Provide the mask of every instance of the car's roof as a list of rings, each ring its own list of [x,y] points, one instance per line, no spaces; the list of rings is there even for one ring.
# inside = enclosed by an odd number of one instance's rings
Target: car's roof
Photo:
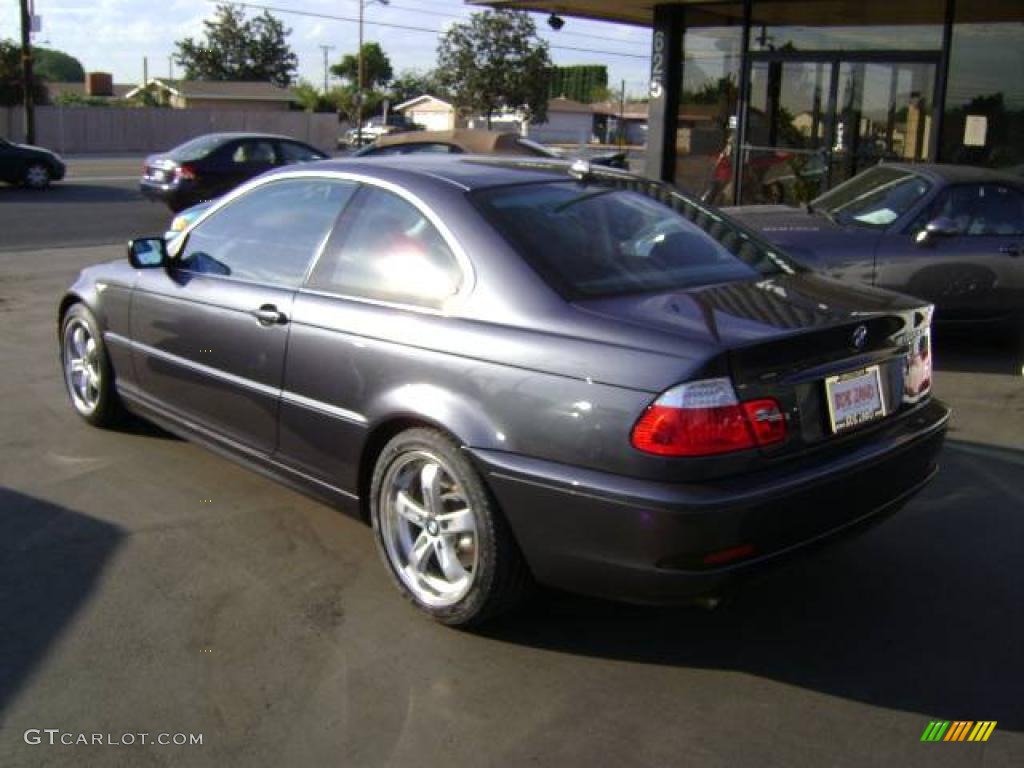
[[[239,139],[263,139],[286,140],[301,143],[306,143],[298,139],[290,136],[278,134],[251,132],[214,132],[194,137],[188,141],[200,138],[213,138],[224,141]]]
[[[403,179],[454,185],[468,191],[481,188],[565,179],[569,180],[570,163],[562,160],[537,157],[500,157],[480,155],[454,155],[425,153],[390,157],[351,157],[325,160],[300,166],[301,170],[319,169],[330,171],[347,172],[394,181]],[[628,179],[637,178],[625,172],[599,167],[593,170],[599,175]],[[279,172],[285,173],[296,168],[292,166]]]
[[[454,129],[452,130],[403,132],[384,135],[374,143],[380,147],[422,143],[446,143],[456,145],[468,152],[482,154],[505,152],[534,155],[534,151],[524,152],[518,141],[518,133],[474,129]]]
[[[1021,178],[1010,173],[991,168],[963,165],[939,163],[886,163],[884,167],[891,167],[915,173],[948,183],[965,183],[989,181],[1007,182],[1020,186],[1022,182]]]

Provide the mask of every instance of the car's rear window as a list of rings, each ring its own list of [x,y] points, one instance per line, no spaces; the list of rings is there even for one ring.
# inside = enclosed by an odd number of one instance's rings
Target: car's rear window
[[[684,288],[764,277],[798,270],[787,259],[717,213],[674,194],[670,205],[641,192],[599,184],[564,182],[543,182],[482,190],[473,197],[485,215],[549,283],[566,295],[591,297]]]
[[[205,157],[225,143],[225,138],[218,136],[200,136],[176,147],[169,153],[171,159],[177,162],[190,162],[199,160]]]

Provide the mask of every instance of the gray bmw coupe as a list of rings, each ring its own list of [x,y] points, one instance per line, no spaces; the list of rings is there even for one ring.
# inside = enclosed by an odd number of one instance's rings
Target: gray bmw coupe
[[[931,396],[930,304],[872,288],[847,286],[808,271],[716,211],[658,184],[620,172],[555,161],[426,156],[395,161],[328,161],[272,172],[240,187],[206,211],[171,243],[154,238],[133,240],[126,259],[85,269],[58,307],[60,354],[70,403],[92,425],[111,426],[125,408],[369,519],[383,561],[401,592],[420,609],[448,625],[474,624],[516,604],[532,581],[617,599],[661,604],[719,592],[735,577],[785,553],[878,518],[902,505],[933,476],[949,411]]]

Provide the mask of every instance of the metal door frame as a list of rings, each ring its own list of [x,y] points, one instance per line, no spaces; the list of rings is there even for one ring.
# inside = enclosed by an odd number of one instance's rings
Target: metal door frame
[[[943,86],[940,69],[942,61],[942,50],[902,51],[870,50],[846,51],[825,51],[819,50],[797,51],[751,51],[746,56],[745,73],[746,94],[741,94],[740,130],[745,142],[737,143],[735,165],[738,171],[734,188],[734,204],[741,204],[744,183],[742,169],[745,151],[756,148],[746,144],[747,124],[751,99],[752,72],[756,63],[825,63],[830,65],[830,78],[828,98],[826,102],[824,146],[826,155],[825,174],[827,188],[831,188],[832,163],[831,158],[834,145],[837,117],[839,73],[840,66],[845,63],[882,64],[918,63],[931,65],[935,68],[930,116],[934,127],[942,112],[940,102]],[[928,141],[929,153],[923,162],[932,162],[937,155],[938,148],[933,136]]]

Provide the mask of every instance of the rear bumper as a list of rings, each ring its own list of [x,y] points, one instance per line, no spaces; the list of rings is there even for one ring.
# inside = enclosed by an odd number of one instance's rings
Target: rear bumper
[[[781,557],[844,532],[854,532],[900,508],[933,477],[950,411],[933,398],[869,443],[828,458],[789,463],[754,474],[713,483],[679,484],[643,481],[491,451],[470,450],[482,468],[517,537],[533,573],[540,582],[568,590],[634,602],[669,603],[719,591],[735,579]],[[749,556],[726,565],[707,566],[705,556],[738,547],[754,547]]]
[[[162,183],[143,178],[139,181],[139,190],[143,197],[155,201],[162,202],[170,206],[178,208],[187,207],[195,202],[197,197],[195,190],[178,182],[168,183]]]

